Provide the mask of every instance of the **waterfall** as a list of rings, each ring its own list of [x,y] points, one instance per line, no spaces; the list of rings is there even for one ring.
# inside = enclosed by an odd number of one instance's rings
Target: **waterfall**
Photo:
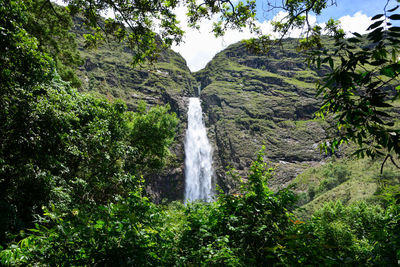
[[[212,168],[212,149],[207,137],[206,129],[202,119],[202,111],[199,98],[195,97],[189,98],[188,119],[188,126],[185,139],[185,202],[190,201],[199,200],[210,201],[212,197],[212,184],[211,179],[213,171]]]

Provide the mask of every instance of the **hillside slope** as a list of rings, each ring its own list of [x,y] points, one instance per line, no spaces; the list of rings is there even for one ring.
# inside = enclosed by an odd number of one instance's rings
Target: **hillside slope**
[[[314,112],[318,110],[322,99],[316,97],[315,83],[328,69],[324,66],[318,70],[307,66],[305,56],[295,50],[298,39],[285,39],[281,48],[276,47],[267,55],[254,54],[241,43],[233,44],[215,56],[206,68],[194,74],[201,85],[201,94],[210,138],[215,146],[214,154],[217,182],[226,191],[235,190],[235,182],[225,175],[226,168],[232,166],[245,176],[255,154],[264,144],[266,148],[266,154],[271,166],[276,167],[275,177],[270,181],[270,186],[276,189],[291,184],[300,195],[300,206],[305,204],[302,214],[311,214],[325,202],[340,200],[346,203],[351,203],[359,200],[376,201],[382,186],[400,184],[400,171],[387,161],[382,176],[380,170],[383,158],[373,160],[352,158],[351,153],[356,150],[352,145],[335,152],[335,158],[321,152],[318,144],[334,133],[329,122],[314,119]],[[393,106],[388,113],[395,118],[400,118],[400,101],[390,102]],[[400,120],[396,120],[395,125],[400,125]]]
[[[282,48],[275,48],[267,55],[257,55],[248,50],[242,43],[233,44],[213,58],[206,68],[194,74],[202,86],[201,96],[211,139],[215,146],[216,172],[220,182],[226,190],[235,186],[229,181],[225,181],[224,170],[230,165],[245,173],[256,152],[260,149],[263,143],[266,147],[266,155],[273,165],[279,165],[277,171],[277,179],[271,182],[271,186],[278,187],[284,185],[308,167],[320,164],[326,156],[320,153],[318,145],[326,136],[327,122],[314,120],[313,114],[319,107],[320,100],[315,97],[315,80],[322,73],[308,68],[305,62],[305,58],[295,50],[296,39],[286,39]]]

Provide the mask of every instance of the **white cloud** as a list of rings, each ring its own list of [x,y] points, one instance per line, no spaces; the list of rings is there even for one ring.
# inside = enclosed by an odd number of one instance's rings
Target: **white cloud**
[[[203,20],[200,26],[200,30],[189,28],[186,22],[186,10],[184,6],[177,9],[177,19],[181,22],[181,26],[185,32],[185,35],[182,43],[178,46],[173,46],[173,50],[180,53],[186,60],[190,69],[194,71],[200,70],[202,68],[211,60],[214,55],[231,44],[246,38],[250,38],[251,36],[249,29],[244,29],[242,32],[230,30],[227,31],[224,37],[220,38],[216,38],[212,32],[212,25],[218,18],[213,18],[210,20]]]
[[[344,31],[346,32],[347,36],[350,36],[352,32],[357,32],[361,34],[365,34],[367,31],[367,29],[371,23],[371,18],[359,11],[360,12],[358,12],[351,16],[347,15],[340,18],[339,19],[339,20]]]
[[[177,16],[181,23],[183,30],[185,31],[184,42],[177,46],[173,46],[173,50],[180,53],[186,60],[191,71],[197,71],[205,67],[206,64],[220,51],[228,46],[241,40],[250,38],[255,36],[247,27],[241,31],[237,30],[227,30],[223,37],[216,38],[212,32],[212,28],[213,22],[217,21],[216,16],[210,20],[204,20],[200,26],[200,30],[194,29],[187,26],[185,12],[185,8],[182,7],[177,10]],[[257,22],[264,34],[272,33],[272,27],[269,21],[261,23]]]
[[[252,37],[256,37],[256,35],[246,28],[241,31],[235,30],[227,30],[224,37],[216,38],[212,32],[211,33],[213,22],[217,20],[216,16],[210,20],[203,21],[200,26],[200,30],[194,29],[187,26],[185,12],[185,8],[183,7],[177,9],[177,16],[179,21],[181,21],[181,26],[185,32],[184,42],[178,45],[172,47],[173,50],[180,53],[186,60],[191,71],[197,71],[205,67],[205,66],[216,54],[230,45],[244,39],[248,39]],[[261,29],[263,34],[269,34],[273,38],[277,38],[278,34],[274,33],[271,21],[265,21],[263,22],[256,22],[257,26]],[[302,29],[294,29],[286,37],[300,37],[302,33]],[[286,14],[282,11],[277,13],[273,20],[280,20],[284,18]],[[316,17],[313,16],[309,18],[311,24],[316,24]]]
[[[249,29],[245,29],[241,32],[234,30],[228,30],[224,37],[216,38],[211,32],[213,21],[216,21],[216,18],[201,23],[200,31],[188,27],[186,22],[185,9],[183,7],[178,10],[177,15],[185,32],[184,43],[182,43],[178,46],[173,46],[173,50],[180,53],[186,60],[191,71],[197,71],[205,67],[206,64],[220,51],[232,44],[244,39],[255,37],[255,35],[250,33]],[[349,36],[353,31],[362,34],[366,33],[366,30],[371,23],[371,18],[364,14],[360,11],[351,16],[350,15],[344,16],[339,19],[344,30]],[[271,21],[265,21],[263,22],[257,22],[258,26],[262,29],[263,34],[270,34],[274,38],[279,36],[273,32]],[[293,29],[288,35],[288,37],[300,37],[303,31],[302,29]],[[283,19],[286,14],[282,11],[277,13],[273,20]],[[311,16],[309,21],[311,25],[315,24],[317,20],[315,16]],[[326,24],[318,24],[323,27]]]

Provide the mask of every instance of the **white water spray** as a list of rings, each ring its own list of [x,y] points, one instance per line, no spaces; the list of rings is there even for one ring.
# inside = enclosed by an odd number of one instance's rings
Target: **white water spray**
[[[212,168],[212,149],[207,137],[206,129],[202,120],[202,111],[199,98],[189,98],[188,119],[188,127],[186,132],[185,145],[185,202],[199,200],[210,201],[212,197],[212,184],[211,179],[213,171]]]

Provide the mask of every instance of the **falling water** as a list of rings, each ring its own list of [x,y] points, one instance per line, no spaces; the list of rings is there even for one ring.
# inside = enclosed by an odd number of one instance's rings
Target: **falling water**
[[[212,196],[212,186],[211,179],[213,171],[212,170],[212,149],[207,137],[206,129],[202,120],[202,111],[199,98],[192,97],[194,98],[189,98],[188,121],[188,127],[186,132],[185,145],[185,202],[190,201],[199,200],[210,201]]]

